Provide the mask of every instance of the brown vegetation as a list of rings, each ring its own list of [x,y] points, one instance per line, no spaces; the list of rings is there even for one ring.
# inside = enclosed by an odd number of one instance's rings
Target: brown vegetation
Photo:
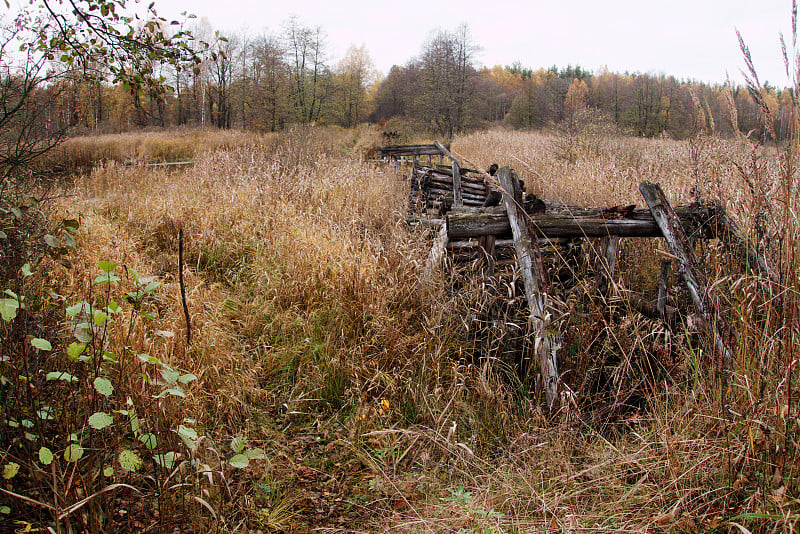
[[[86,459],[76,463],[65,460],[66,436],[44,434],[55,455],[53,475],[12,446],[0,462],[23,465],[10,489],[61,510],[114,484],[127,484],[96,496],[59,523],[76,531],[103,529],[209,531],[395,531],[418,532],[636,531],[693,532],[702,530],[768,532],[787,529],[797,521],[797,381],[792,378],[794,315],[770,306],[765,286],[742,265],[731,265],[713,245],[703,252],[716,290],[733,314],[740,342],[735,373],[727,383],[715,373],[716,364],[687,328],[672,329],[618,305],[610,310],[594,295],[589,262],[575,268],[560,293],[571,311],[564,324],[562,409],[553,417],[545,416],[534,377],[521,376],[504,354],[515,322],[524,329],[524,318],[490,295],[464,267],[423,283],[420,276],[427,252],[426,238],[405,227],[407,187],[390,168],[357,157],[375,134],[302,129],[267,139],[239,133],[221,141],[196,133],[195,165],[182,168],[126,166],[110,161],[79,178],[58,212],[82,213],[70,269],[44,260],[26,282],[30,313],[46,313],[34,288],[49,287],[66,305],[105,298],[93,283],[99,260],[119,261],[120,289],[135,289],[123,266],[165,282],[143,306],[149,320],[127,306],[109,327],[105,343],[125,364],[109,375],[115,392],[90,409],[78,402],[91,392],[90,373],[64,355],[70,331],[31,333],[52,339],[55,350],[37,364],[42,372],[69,370],[80,382],[38,381],[37,385],[72,411],[65,424],[88,436]],[[720,200],[746,229],[767,212],[771,232],[797,223],[780,219],[779,163],[772,152],[747,144],[700,137],[689,142],[616,138],[570,163],[559,156],[548,135],[490,130],[455,139],[453,151],[483,168],[496,161],[515,166],[531,191],[544,198],[594,206],[640,202],[635,188],[643,180],[659,181],[676,204],[696,197]],[[656,285],[660,255],[651,241],[629,240],[622,246],[620,288],[647,292]],[[109,414],[131,407],[130,398],[144,428],[160,437],[157,452],[180,451],[174,471],[164,470],[144,447],[131,442],[127,420],[117,415],[112,427],[90,431],[85,418],[100,407]],[[170,395],[156,401],[158,373],[134,355],[146,353],[194,380],[186,385],[186,399]],[[186,285],[193,330],[193,344],[187,347],[177,280],[177,230],[186,235]],[[45,508],[2,494],[0,504],[10,506],[11,517],[44,526],[53,520]],[[264,449],[266,458],[236,469],[232,438],[246,435],[250,449]],[[132,446],[143,462],[140,470],[122,470],[119,455]],[[179,424],[200,434],[195,450],[182,441]],[[6,409],[24,408],[26,399],[5,393]],[[162,147],[131,136],[118,146]],[[58,307],[48,313],[54,326],[66,320]],[[69,486],[76,466],[84,486]],[[109,477],[96,477],[104,464],[115,467]],[[676,292],[672,303],[682,307],[686,297]],[[99,154],[90,139],[77,141]],[[512,281],[502,292],[519,291]]]

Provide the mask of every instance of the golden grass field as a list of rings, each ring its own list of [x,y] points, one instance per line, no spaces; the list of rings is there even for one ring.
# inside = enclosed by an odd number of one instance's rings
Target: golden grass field
[[[41,268],[34,281],[55,289],[68,306],[80,300],[107,302],[111,290],[93,286],[99,260],[119,262],[119,292],[134,287],[123,266],[165,282],[141,308],[125,307],[110,326],[103,345],[120,357],[110,370],[115,393],[98,401],[108,411],[135,408],[143,428],[159,436],[159,448],[151,453],[138,446],[119,417],[109,433],[94,438],[97,461],[82,463],[83,490],[55,485],[62,507],[113,484],[126,484],[77,510],[61,524],[102,530],[101,512],[113,517],[122,532],[480,532],[790,532],[800,519],[798,502],[797,296],[795,192],[787,192],[776,150],[712,137],[683,141],[618,138],[571,163],[558,158],[550,135],[494,129],[454,138],[452,152],[481,169],[493,163],[513,166],[532,192],[546,199],[592,206],[643,204],[636,187],[644,180],[660,182],[674,205],[698,198],[719,201],[747,232],[758,213],[782,240],[774,258],[785,278],[772,294],[750,270],[730,262],[715,243],[704,250],[713,286],[736,323],[738,365],[730,379],[723,381],[713,355],[681,325],[672,331],[621,306],[610,314],[583,279],[592,268],[577,273],[565,324],[564,379],[572,390],[556,414],[546,415],[533,381],[521,381],[497,358],[477,358],[468,319],[486,298],[465,272],[444,272],[425,282],[421,277],[430,237],[406,227],[407,185],[389,166],[362,158],[379,140],[378,131],[299,128],[279,135],[209,132],[73,139],[65,148],[68,161],[103,160],[77,179],[52,216],[81,213],[72,268]],[[620,285],[643,292],[654,285],[665,246],[653,240],[629,240],[621,246]],[[134,357],[145,353],[196,379],[185,386],[187,397],[161,396],[158,370]],[[188,346],[177,277],[178,230],[184,230],[186,290],[193,340]],[[242,469],[233,465],[236,435],[265,452]],[[138,470],[120,469],[118,454],[131,447],[144,461]],[[194,165],[178,168],[122,164],[135,162],[194,158]],[[159,468],[147,454],[180,451],[174,469]],[[179,425],[192,426],[200,436],[194,449],[181,444]],[[62,462],[52,478],[65,481],[72,466]],[[103,464],[115,467],[108,478],[91,477]],[[781,292],[783,309],[768,301]]]

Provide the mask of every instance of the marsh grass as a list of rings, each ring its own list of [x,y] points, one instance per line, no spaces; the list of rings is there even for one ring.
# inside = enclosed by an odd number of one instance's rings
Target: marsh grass
[[[41,282],[68,298],[84,298],[99,260],[114,260],[163,280],[152,323],[119,340],[198,377],[185,402],[160,406],[157,417],[167,426],[192,416],[212,439],[224,443],[241,432],[267,451],[268,462],[240,471],[223,470],[213,489],[183,463],[170,498],[160,503],[146,476],[125,479],[144,491],[139,501],[165,525],[184,517],[186,530],[228,532],[240,528],[295,531],[323,526],[351,531],[452,532],[612,532],[781,531],[797,522],[797,378],[792,345],[797,329],[794,247],[797,223],[785,205],[788,168],[783,150],[701,136],[689,142],[613,138],[572,163],[560,158],[549,135],[491,130],[454,139],[453,151],[481,169],[494,162],[516,168],[530,191],[546,199],[595,206],[640,203],[637,187],[642,180],[659,181],[675,205],[698,198],[720,202],[782,274],[772,286],[715,242],[700,247],[715,289],[737,335],[737,367],[727,381],[720,377],[715,357],[683,321],[671,330],[615,302],[605,303],[594,294],[592,249],[588,244],[557,290],[565,305],[561,409],[547,416],[537,393],[535,370],[520,370],[512,354],[524,353],[526,325],[518,279],[511,267],[491,291],[481,277],[481,263],[453,267],[424,283],[420,276],[428,251],[428,235],[405,227],[407,185],[389,168],[364,158],[379,138],[374,132],[298,128],[276,137],[232,133],[175,139],[196,163],[180,169],[123,165],[135,148],[161,159],[166,136],[151,140],[134,137],[75,139],[76,159],[105,162],[79,178],[59,209],[82,212],[77,255],[70,270],[55,266]],[[620,251],[619,290],[654,291],[661,255],[653,240],[626,240]],[[177,232],[186,235],[184,271],[194,342],[187,347],[177,280]],[[153,410],[134,372],[120,386],[144,411]],[[688,299],[676,288],[670,301],[689,316]],[[153,338],[153,329],[175,331],[170,341]]]

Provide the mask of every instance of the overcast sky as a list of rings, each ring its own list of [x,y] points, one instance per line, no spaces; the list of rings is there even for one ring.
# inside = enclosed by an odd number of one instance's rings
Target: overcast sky
[[[404,64],[419,53],[427,37],[437,28],[453,30],[461,23],[468,23],[475,43],[481,47],[475,61],[482,66],[507,65],[517,61],[528,67],[579,65],[595,72],[606,65],[611,71],[665,73],[679,78],[722,83],[728,73],[733,81],[741,83],[743,63],[735,32],[737,27],[749,45],[761,79],[779,86],[786,86],[778,34],[782,31],[791,45],[791,0],[594,0],[533,0],[527,1],[495,0],[405,0],[390,2],[378,0],[154,0],[160,16],[171,18],[186,10],[208,19],[212,27],[226,33],[278,32],[283,22],[294,14],[305,26],[320,26],[327,33],[329,54],[334,62],[340,60],[350,44],[366,46],[377,68],[385,74],[393,64]]]

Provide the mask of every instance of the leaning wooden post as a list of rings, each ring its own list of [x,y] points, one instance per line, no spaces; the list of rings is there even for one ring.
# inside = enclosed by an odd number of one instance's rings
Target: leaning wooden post
[[[723,321],[719,314],[719,304],[707,293],[708,287],[708,282],[705,275],[679,219],[671,207],[659,185],[649,182],[643,182],[639,187],[640,192],[644,198],[666,241],[671,253],[675,256],[678,267],[678,271],[686,284],[690,294],[698,311],[704,318],[710,330],[715,349],[722,356],[724,367],[728,369],[733,369],[733,357],[721,330]]]
[[[600,262],[601,264],[600,273],[598,284],[598,291],[603,297],[607,298],[611,295],[616,268],[619,236],[609,236],[602,237]]]
[[[447,156],[452,162],[454,206],[463,206],[463,199],[461,183],[460,165],[458,161],[447,148],[438,141],[434,141],[434,145],[440,150],[442,154]]]
[[[433,274],[439,267],[444,257],[449,239],[448,238],[447,221],[445,219],[433,244],[426,262],[423,274],[423,280],[427,282],[431,278]]]
[[[513,198],[516,176],[510,168],[506,166],[498,171],[497,178],[503,191],[503,199],[514,238],[515,248],[529,306],[529,318],[535,338],[534,349],[542,374],[548,409],[552,408],[557,397],[558,379],[557,354],[560,344],[549,311],[551,306],[545,288],[541,254],[536,243],[536,237],[529,234],[524,212]]]

